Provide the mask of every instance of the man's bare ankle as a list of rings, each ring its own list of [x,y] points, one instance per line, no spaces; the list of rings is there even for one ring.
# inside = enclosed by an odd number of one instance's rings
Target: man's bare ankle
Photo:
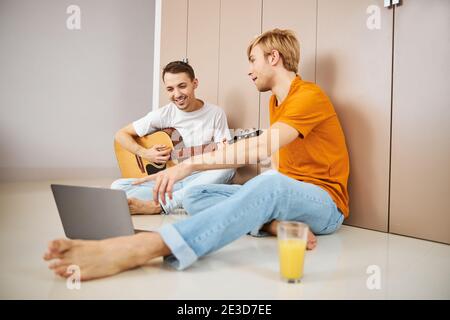
[[[140,266],[146,263],[150,260],[159,257],[169,255],[171,252],[167,246],[162,239],[159,233],[155,232],[142,232],[135,235],[136,239],[138,239],[138,249],[137,253]]]

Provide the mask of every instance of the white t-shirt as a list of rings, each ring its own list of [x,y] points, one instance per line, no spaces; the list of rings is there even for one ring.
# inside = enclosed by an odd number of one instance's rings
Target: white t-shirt
[[[175,128],[180,134],[186,147],[197,146],[207,144],[213,142],[221,142],[225,137],[227,140],[231,139],[226,116],[224,110],[215,105],[205,102],[201,109],[191,112],[186,112],[178,109],[174,103],[170,103],[156,110],[150,112],[142,118],[133,122],[134,128],[137,134],[141,137],[166,128]]]

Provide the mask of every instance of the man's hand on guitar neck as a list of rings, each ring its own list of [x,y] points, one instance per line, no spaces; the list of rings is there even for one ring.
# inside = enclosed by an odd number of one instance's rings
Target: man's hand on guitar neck
[[[173,187],[176,182],[181,180],[190,175],[194,171],[191,165],[185,162],[183,162],[175,166],[171,167],[152,175],[139,179],[132,183],[134,185],[138,185],[148,181],[156,181],[153,190],[153,198],[157,203],[159,198],[163,202],[161,203],[166,204],[166,200],[165,196],[167,192],[169,199],[173,199],[172,198]]]
[[[167,162],[170,158],[171,149],[166,147],[167,146],[163,145],[157,144],[159,145],[155,145],[148,149],[143,148],[139,155],[140,156],[145,159],[149,161],[154,163],[163,164]]]

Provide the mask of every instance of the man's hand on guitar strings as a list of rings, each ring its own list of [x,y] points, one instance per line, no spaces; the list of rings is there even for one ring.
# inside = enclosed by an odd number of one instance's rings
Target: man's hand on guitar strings
[[[162,164],[166,163],[170,158],[171,148],[166,147],[168,146],[158,144],[153,146],[145,151],[142,155],[143,158],[151,162]]]

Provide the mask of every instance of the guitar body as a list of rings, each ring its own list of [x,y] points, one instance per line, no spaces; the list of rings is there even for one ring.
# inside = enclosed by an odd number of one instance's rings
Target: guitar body
[[[141,178],[161,171],[168,167],[175,165],[174,161],[170,160],[163,164],[154,163],[135,155],[122,147],[120,144],[115,141],[114,146],[117,161],[123,178]],[[157,144],[162,144],[167,146],[173,150],[174,146],[170,135],[163,131],[159,131],[143,137],[139,137],[135,139],[138,144],[147,149]]]

